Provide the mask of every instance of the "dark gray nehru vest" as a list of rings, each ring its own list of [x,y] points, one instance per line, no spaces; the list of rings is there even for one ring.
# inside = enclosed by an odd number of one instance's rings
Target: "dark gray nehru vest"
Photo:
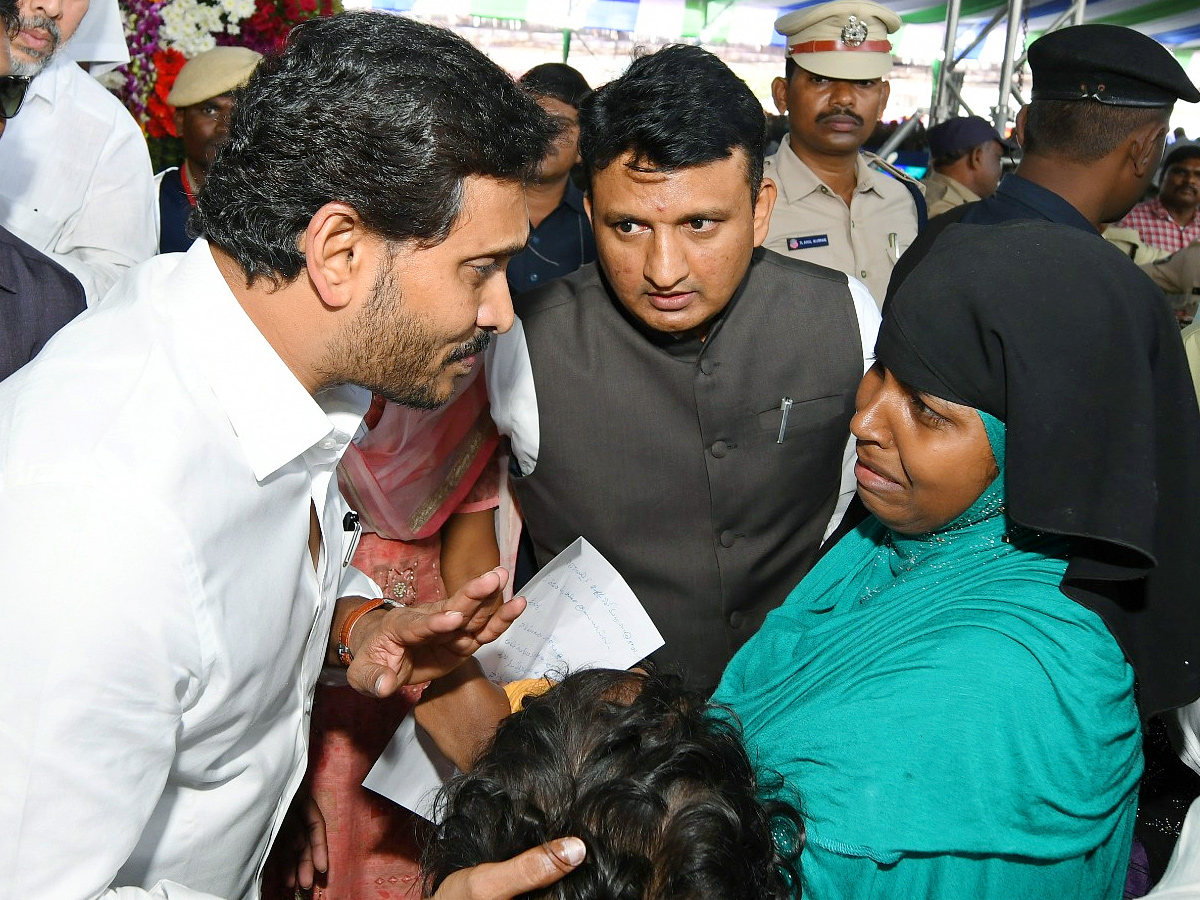
[[[652,343],[624,318],[594,263],[525,297],[529,307],[522,320],[529,346],[540,422],[540,443],[534,472],[514,482],[541,566],[582,534],[625,576],[667,643],[655,658],[663,665],[682,668],[698,687],[714,687],[727,661],[809,569],[837,500],[843,453],[863,363],[859,324],[844,274],[759,249],[744,281],[696,359],[678,358]],[[782,445],[778,441],[784,397],[793,400]]]

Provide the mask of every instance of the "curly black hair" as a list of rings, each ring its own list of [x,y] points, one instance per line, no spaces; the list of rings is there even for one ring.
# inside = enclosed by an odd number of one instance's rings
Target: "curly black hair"
[[[322,205],[337,200],[353,206],[369,230],[390,241],[415,240],[421,246],[433,246],[446,238],[461,208],[463,179],[475,175],[521,181],[531,176],[559,128],[501,68],[453,32],[383,12],[357,12],[306,21],[291,32],[283,54],[262,61],[244,88],[236,92],[228,139],[211,166],[189,226],[235,258],[251,282],[262,276],[278,282],[294,280],[305,264],[296,240]]]
[[[438,801],[441,820],[422,860],[430,893],[452,872],[477,864],[507,859],[526,849],[563,836],[579,836],[587,846],[586,862],[556,885],[526,896],[562,900],[782,900],[799,894],[798,857],[804,829],[797,811],[787,803],[760,800],[760,785],[731,715],[719,711],[674,676],[599,669],[578,672],[504,721],[472,770],[448,783]]]

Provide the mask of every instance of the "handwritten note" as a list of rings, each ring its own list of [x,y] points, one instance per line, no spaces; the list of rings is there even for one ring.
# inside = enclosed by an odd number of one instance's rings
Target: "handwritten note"
[[[499,683],[546,676],[553,678],[588,667],[629,668],[665,643],[631,589],[612,565],[586,540],[580,537],[546,566],[520,593],[529,601],[527,609],[499,640],[480,649],[476,656],[489,680]],[[437,790],[454,769],[408,716],[362,784],[430,820]]]

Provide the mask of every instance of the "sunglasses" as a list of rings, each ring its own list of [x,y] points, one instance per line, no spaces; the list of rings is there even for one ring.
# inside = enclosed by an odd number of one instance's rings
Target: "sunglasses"
[[[7,120],[15,116],[21,107],[32,77],[10,75],[0,76],[0,118]]]

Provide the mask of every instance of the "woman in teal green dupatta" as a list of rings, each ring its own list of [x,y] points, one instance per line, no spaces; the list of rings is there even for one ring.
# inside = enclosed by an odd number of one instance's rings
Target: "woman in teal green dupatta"
[[[1166,546],[1115,536],[1105,518],[1154,521],[1163,489],[1200,504],[1200,487],[1192,476],[1171,474],[1163,460],[1172,415],[1187,447],[1200,450],[1200,416],[1176,400],[1175,381],[1187,388],[1184,364],[1169,342],[1166,305],[1145,302],[1125,260],[1088,235],[1048,225],[952,226],[899,291],[880,332],[877,367],[865,376],[852,429],[858,441],[859,495],[874,514],[828,553],[731,662],[714,698],[740,717],[752,758],[783,776],[787,798],[803,808],[808,842],[802,860],[804,897],[813,900],[929,898],[1096,900],[1121,897],[1129,855],[1142,762],[1134,667],[1113,632],[1133,647],[1164,621],[1196,638],[1195,614],[1145,588],[1147,568],[1191,569]],[[1111,581],[1139,600],[1122,614],[1104,605],[1104,589],[1075,590],[1071,572],[1088,561],[1108,565]],[[1112,366],[1124,380],[1095,405],[1087,402],[1089,366]],[[1077,473],[1094,455],[1096,441],[1124,468]],[[1099,323],[1090,330],[1071,307],[1086,302]],[[1130,547],[1147,554],[1149,566],[1131,564]],[[1105,354],[1086,340],[1103,329]],[[1161,493],[1143,490],[1147,468]],[[1157,697],[1168,693],[1146,668]]]

